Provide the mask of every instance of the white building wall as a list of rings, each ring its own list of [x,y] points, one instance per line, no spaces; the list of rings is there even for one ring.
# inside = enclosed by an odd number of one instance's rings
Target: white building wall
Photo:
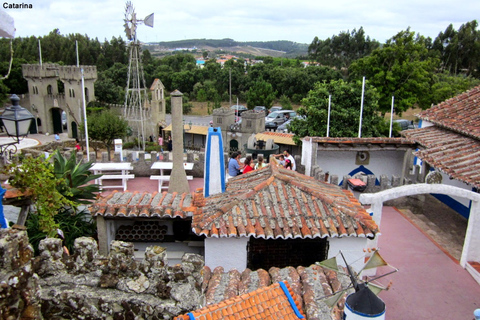
[[[339,178],[340,183],[344,176],[361,166],[355,163],[356,161],[357,151],[323,151],[319,150],[317,153],[317,159],[316,164],[325,172],[329,172],[330,176],[336,174]],[[383,151],[369,151],[370,157],[369,165],[364,165],[365,168],[369,170],[379,179],[381,175],[385,174],[390,178],[392,175],[401,176],[405,151],[401,150],[390,151],[387,150]]]
[[[212,270],[218,266],[222,266],[226,271],[234,268],[241,272],[245,270],[247,266],[247,251],[248,237],[243,237],[239,238],[205,238],[205,265],[211,268]]]
[[[368,238],[348,237],[334,237],[329,239],[329,244],[328,259],[333,257],[337,257],[337,263],[341,265],[345,266],[344,262],[340,254],[340,250],[341,250],[348,264],[353,267],[354,271],[360,271],[363,267],[365,263],[365,254],[364,250],[368,247]]]

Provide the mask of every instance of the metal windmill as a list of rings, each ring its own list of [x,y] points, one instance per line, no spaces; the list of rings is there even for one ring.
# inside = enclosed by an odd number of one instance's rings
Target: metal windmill
[[[136,135],[143,150],[145,150],[145,130],[146,122],[150,116],[147,110],[146,104],[148,95],[145,81],[140,51],[140,43],[137,37],[137,25],[142,24],[153,28],[154,14],[149,15],[143,20],[137,19],[133,4],[130,1],[126,2],[124,24],[126,35],[129,41],[129,60],[124,107],[124,117],[129,123],[134,135]]]

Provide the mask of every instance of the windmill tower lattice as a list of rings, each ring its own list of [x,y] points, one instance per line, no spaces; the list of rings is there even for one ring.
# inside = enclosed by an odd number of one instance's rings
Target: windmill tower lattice
[[[129,41],[129,59],[125,97],[123,116],[128,122],[133,131],[133,135],[137,136],[138,141],[142,143],[141,147],[145,151],[145,128],[151,116],[147,109],[147,100],[148,96],[141,58],[140,45],[137,36],[137,25],[142,23],[153,28],[153,13],[147,16],[143,21],[136,18],[136,14],[132,3],[128,1],[125,7],[125,15],[124,24],[126,35]]]

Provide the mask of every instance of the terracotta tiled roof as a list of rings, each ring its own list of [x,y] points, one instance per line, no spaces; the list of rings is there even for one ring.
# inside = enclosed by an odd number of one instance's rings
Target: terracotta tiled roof
[[[379,137],[359,138],[349,137],[345,138],[345,137],[340,138],[324,137],[312,137],[312,142],[328,144],[335,144],[358,145],[398,145],[396,146],[405,145],[412,145],[412,142],[404,138],[395,138]]]
[[[227,272],[221,267],[216,267],[213,271],[208,267],[204,267],[203,274],[203,281],[202,290],[205,296],[205,305],[214,308],[216,304],[220,303],[225,300],[240,296],[244,297],[249,293],[255,292],[256,290],[270,286],[271,284],[285,281],[289,283],[294,296],[298,298],[298,305],[304,312],[307,319],[341,319],[342,311],[345,298],[341,299],[337,305],[332,308],[327,306],[323,298],[350,286],[351,282],[345,272],[337,272],[314,264],[308,267],[300,266],[296,268],[291,267],[279,268],[273,267],[268,270],[260,269],[253,271],[247,268],[241,273],[234,269]],[[353,288],[344,292],[347,294],[353,292]]]
[[[451,178],[459,180],[476,187],[480,187],[480,141],[451,131],[433,126],[414,130],[409,130],[402,133],[406,137],[418,143],[425,148],[415,153],[419,158],[448,175]]]
[[[193,196],[189,193],[169,193],[165,192],[161,193],[156,192],[152,193],[126,192],[121,192],[115,191],[106,197],[102,198],[90,206],[89,209],[93,216],[116,217],[121,217],[164,218],[173,218],[178,217],[182,218],[191,217],[193,213],[197,208],[193,205]]]
[[[373,238],[378,231],[378,226],[359,203],[350,191],[341,189],[337,186],[320,181],[308,176],[270,164],[269,166],[229,179],[225,193],[213,195],[206,199],[204,208],[199,214],[195,214],[192,223],[192,228],[197,235],[204,235],[208,237],[237,237],[241,236],[270,239],[343,237],[348,236]]]
[[[244,319],[259,319],[266,320],[270,319],[281,320],[306,319],[300,308],[296,295],[292,291],[290,285],[286,282],[280,282],[266,287],[261,288],[249,293],[223,301],[217,304],[209,306],[175,318],[177,320],[186,320],[197,319],[202,320],[229,319],[233,320]]]
[[[150,90],[154,90],[158,87],[157,86],[161,87],[165,87],[164,86],[160,79],[156,78],[152,84],[150,88]]]
[[[421,119],[431,122],[440,127],[446,128],[459,133],[478,139],[480,139],[480,85],[474,88],[432,107],[427,110],[423,111],[416,116]]]
[[[269,132],[268,131],[261,133],[257,133],[255,136],[257,140],[264,140],[273,139],[275,144],[291,145],[295,145],[295,143],[293,139],[294,134],[275,132]]]

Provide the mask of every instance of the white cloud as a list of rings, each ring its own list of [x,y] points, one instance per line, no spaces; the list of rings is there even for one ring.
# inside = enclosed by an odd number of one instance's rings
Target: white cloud
[[[466,0],[461,2],[424,0],[389,1],[371,0],[364,1],[342,0],[325,2],[309,0],[302,2],[295,2],[290,0],[264,1],[245,0],[241,2],[234,1],[206,0],[202,2],[190,0],[162,1],[132,0],[138,18],[142,19],[153,11],[155,15],[155,25],[153,29],[143,26],[138,29],[139,38],[144,41],[165,41],[196,38],[232,38],[238,41],[292,40],[297,42],[310,43],[315,36],[324,39],[340,32],[363,27],[367,35],[382,42],[408,27],[412,30],[426,36],[434,37],[451,23],[457,28],[462,24],[475,19],[480,9],[480,1]],[[125,3],[113,0],[49,0],[32,0],[33,9],[10,9],[6,10],[15,20],[16,36],[44,36],[57,27],[62,34],[79,33],[101,40],[120,36],[124,37],[123,24]]]

